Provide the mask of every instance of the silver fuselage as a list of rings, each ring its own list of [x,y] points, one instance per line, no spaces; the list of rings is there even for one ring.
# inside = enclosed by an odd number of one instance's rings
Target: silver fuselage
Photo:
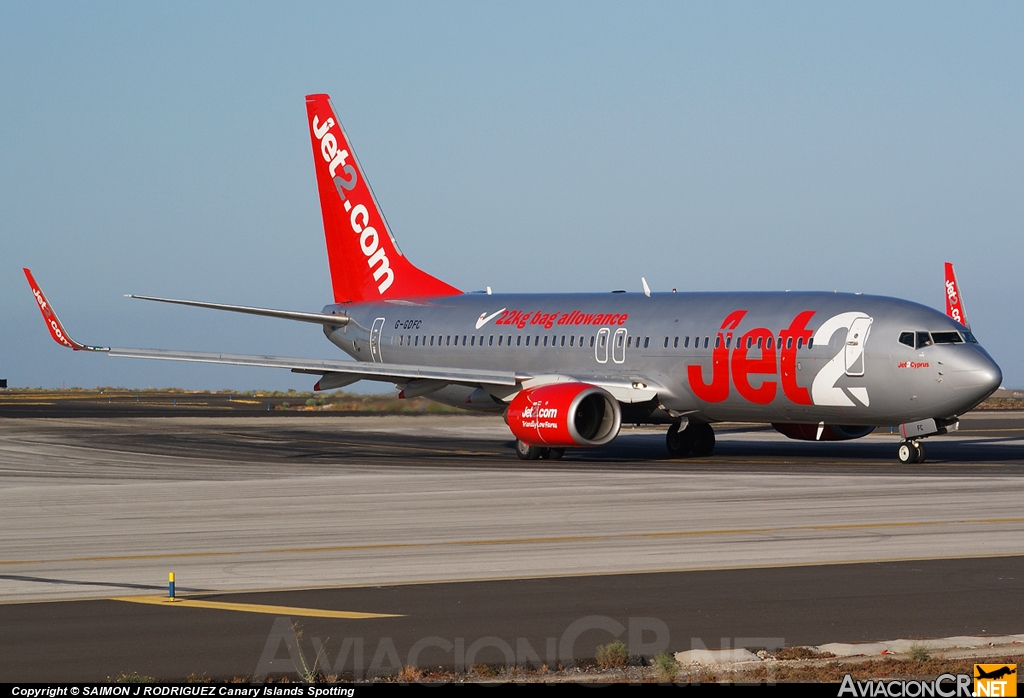
[[[901,332],[967,332],[965,328],[936,310],[908,301],[880,296],[807,292],[768,293],[544,294],[492,295],[477,293],[434,299],[326,306],[324,313],[339,312],[351,318],[347,327],[325,328],[328,339],[359,361],[450,367],[510,370],[533,376],[563,376],[582,381],[620,380],[657,385],[656,411],[631,413],[630,421],[665,422],[677,413],[708,421],[787,422],[857,425],[888,425],[963,414],[1000,386],[1002,372],[980,344],[967,341],[916,347],[899,342]],[[433,399],[465,407],[474,388],[452,385],[428,395]]]

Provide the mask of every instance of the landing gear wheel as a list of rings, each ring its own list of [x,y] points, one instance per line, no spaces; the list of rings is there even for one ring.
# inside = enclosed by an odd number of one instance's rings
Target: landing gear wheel
[[[545,451],[542,455],[543,458],[551,460],[560,460],[564,456],[565,450],[564,448],[549,448],[543,450]]]
[[[698,457],[706,457],[712,455],[715,447],[715,437],[713,429],[710,424],[699,422],[694,422],[689,425],[686,431],[694,430],[693,438],[692,455]]]
[[[924,444],[915,444],[918,450],[918,454],[915,463],[920,464],[924,463],[926,457]]]
[[[541,457],[542,453],[545,449],[539,447],[528,445],[518,439],[516,441],[516,452],[518,457],[522,460],[536,460]]]
[[[688,425],[686,429],[680,430],[680,424],[677,422],[671,425],[667,433],[666,440],[667,449],[671,457],[678,458],[684,458],[689,456],[693,448],[693,434],[692,425]]]
[[[920,462],[919,458],[923,460],[923,451],[916,445],[912,442],[907,441],[900,444],[897,455],[900,462],[904,464],[911,464]]]

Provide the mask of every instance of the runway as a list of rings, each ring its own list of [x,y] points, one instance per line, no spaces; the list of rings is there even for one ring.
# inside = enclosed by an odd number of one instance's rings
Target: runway
[[[54,643],[54,623],[83,630],[80,650],[118,618],[123,658],[155,645],[155,628],[200,636],[209,622],[241,633],[211,657],[242,641],[264,647],[275,614],[204,608],[173,608],[103,600],[40,604],[24,602],[159,594],[174,570],[179,593],[195,598],[362,613],[396,613],[402,618],[333,620],[374,646],[386,635],[406,647],[425,637],[527,637],[536,649],[580,619],[597,614],[627,626],[631,616],[658,618],[679,638],[700,637],[710,648],[728,637],[784,637],[787,643],[867,640],[938,633],[1019,633],[1024,626],[1020,601],[1024,572],[1024,414],[968,414],[959,434],[928,440],[928,464],[904,467],[895,460],[896,436],[878,433],[853,443],[796,443],[765,429],[719,428],[715,457],[677,461],[666,458],[661,430],[627,429],[608,449],[568,452],[564,461],[521,462],[513,454],[510,435],[499,419],[466,416],[372,417],[65,418],[0,420],[0,596],[4,646]],[[945,611],[963,599],[985,601],[953,618]],[[252,672],[256,662],[249,647],[233,672]],[[188,676],[185,666],[161,667],[160,676]],[[15,677],[15,665],[4,659],[0,678]],[[477,599],[459,612],[450,605],[460,598]],[[772,591],[776,611],[766,612],[764,592]],[[579,647],[609,639],[603,630]],[[320,638],[344,636],[324,625]],[[831,611],[810,611],[827,600]]]

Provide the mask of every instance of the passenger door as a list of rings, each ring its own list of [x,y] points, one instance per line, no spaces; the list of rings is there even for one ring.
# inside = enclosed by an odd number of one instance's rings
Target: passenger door
[[[382,316],[375,319],[370,332],[370,348],[371,360],[374,362],[382,363],[380,348],[382,330],[385,320]]]
[[[614,335],[612,350],[612,357],[614,362],[618,364],[624,363],[625,359],[627,328],[618,328]]]
[[[595,346],[595,358],[598,363],[605,364],[608,360],[609,351],[610,329],[606,327],[600,329],[597,334]]]
[[[865,372],[864,350],[872,322],[872,318],[862,316],[854,319],[848,332],[845,351],[846,376],[863,376]]]

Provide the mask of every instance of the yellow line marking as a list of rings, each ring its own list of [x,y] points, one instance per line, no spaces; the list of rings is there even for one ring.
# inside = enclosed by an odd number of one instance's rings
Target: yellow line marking
[[[220,595],[322,590],[357,589],[420,585],[544,579],[567,579],[609,576],[766,569],[817,567],[835,565],[849,565],[906,562],[920,562],[954,560],[1004,559],[1024,556],[1021,552],[958,555],[891,557],[767,563],[754,563],[734,565],[715,565],[614,570],[568,573],[544,573],[495,576],[410,579],[406,580],[368,582],[328,585],[268,587],[219,591]],[[0,606],[33,603],[59,603],[97,600],[103,597],[83,596],[69,596],[0,600]],[[111,600],[133,601],[141,597],[119,597]],[[153,597],[166,604],[166,597]]]
[[[209,601],[185,598],[178,598],[172,602],[166,596],[129,596],[125,597],[116,597],[109,600],[136,603],[233,611],[275,615],[351,619],[360,619],[404,617],[400,614],[387,614],[332,610],[270,605]]]
[[[686,537],[775,533],[811,531],[859,530],[954,525],[976,525],[1024,523],[1024,517],[1005,517],[980,519],[960,519],[944,521],[917,521],[844,524],[821,524],[781,527],[722,529],[630,533],[603,535],[575,535],[485,539],[420,543],[376,543],[328,546],[276,548],[241,551],[213,551],[63,558],[43,560],[0,560],[0,565],[40,564],[59,562],[98,562],[227,556],[361,551],[368,550],[417,549],[438,547],[536,544]]]

